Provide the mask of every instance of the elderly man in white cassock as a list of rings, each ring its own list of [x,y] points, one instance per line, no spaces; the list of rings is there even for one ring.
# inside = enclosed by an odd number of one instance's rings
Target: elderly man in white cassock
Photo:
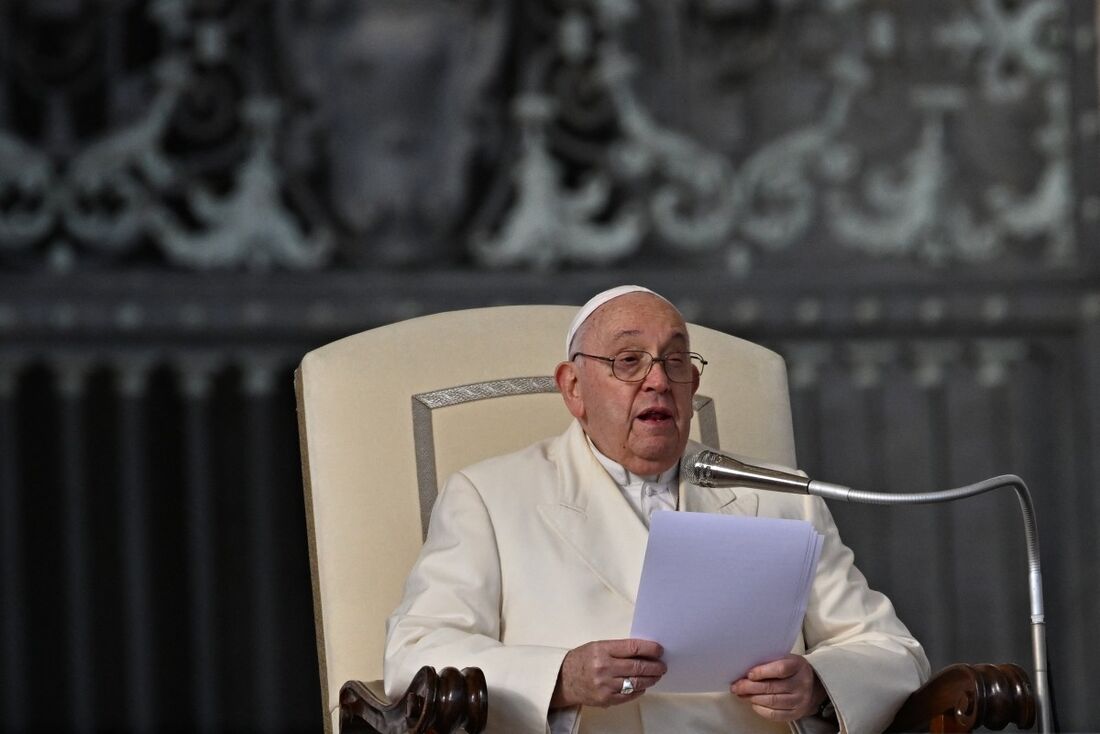
[[[693,399],[705,361],[691,350],[688,329],[679,311],[663,297],[639,286],[622,286],[597,295],[577,313],[566,339],[566,360],[557,365],[554,379],[574,420],[564,434],[464,469],[449,479],[434,508],[425,544],[408,580],[404,598],[388,622],[385,673],[387,693],[399,696],[422,665],[482,668],[489,688],[489,732],[508,734],[583,733],[636,734],[816,731],[873,732],[885,729],[903,700],[929,676],[928,660],[884,596],[868,588],[820,498],[741,489],[732,504],[720,508],[711,493],[687,490],[679,474],[680,457],[701,447],[688,441]],[[657,642],[628,638],[651,514],[658,511],[721,512],[809,520],[825,538],[800,636],[790,654],[755,667],[721,693],[691,694],[646,693],[667,671]]]

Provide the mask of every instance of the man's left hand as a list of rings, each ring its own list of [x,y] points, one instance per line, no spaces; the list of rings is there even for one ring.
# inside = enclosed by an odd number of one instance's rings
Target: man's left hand
[[[791,654],[781,658],[749,669],[745,677],[734,682],[731,686],[731,692],[752,705],[754,712],[766,719],[777,721],[793,721],[815,713],[826,698],[826,692],[811,665],[802,656]]]

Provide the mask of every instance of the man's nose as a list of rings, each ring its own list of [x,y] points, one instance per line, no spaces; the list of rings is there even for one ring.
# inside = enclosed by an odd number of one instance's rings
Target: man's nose
[[[665,370],[665,361],[654,361],[643,383],[644,388],[663,392],[669,389],[670,381]]]

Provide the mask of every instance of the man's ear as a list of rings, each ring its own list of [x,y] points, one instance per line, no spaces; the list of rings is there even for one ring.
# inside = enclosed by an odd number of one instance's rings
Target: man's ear
[[[585,415],[583,396],[574,362],[560,362],[555,371],[555,382],[569,412],[577,419],[583,419]]]

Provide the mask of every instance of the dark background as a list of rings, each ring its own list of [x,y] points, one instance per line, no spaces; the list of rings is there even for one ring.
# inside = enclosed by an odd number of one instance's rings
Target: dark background
[[[1015,471],[1031,484],[1038,511],[1057,714],[1065,731],[1100,731],[1093,622],[1098,616],[1095,486],[1100,480],[1100,283],[1096,7],[1086,0],[912,0],[350,0],[217,2],[213,0],[0,0],[0,721],[5,731],[318,731],[322,728],[291,371],[306,350],[362,329],[441,310],[510,303],[579,303],[606,286],[635,281],[670,296],[690,320],[761,342],[787,357],[801,464],[812,476],[867,489],[928,491]],[[955,661],[1031,663],[1022,533],[1015,500],[1006,493],[941,508],[833,508],[858,563],[925,644],[935,668]]]

